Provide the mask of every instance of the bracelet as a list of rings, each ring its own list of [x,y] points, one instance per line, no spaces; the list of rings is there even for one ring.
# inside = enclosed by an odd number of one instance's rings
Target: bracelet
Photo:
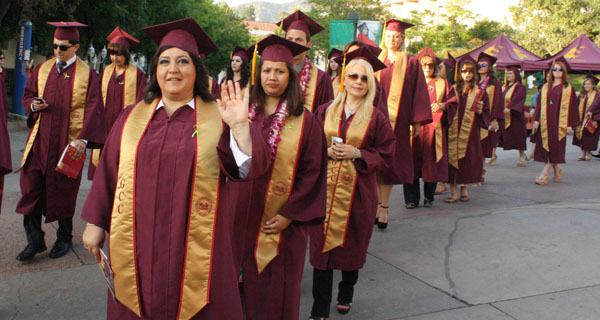
[[[354,161],[355,161],[355,160],[358,156],[358,150],[355,146],[353,154],[353,158],[350,160]]]

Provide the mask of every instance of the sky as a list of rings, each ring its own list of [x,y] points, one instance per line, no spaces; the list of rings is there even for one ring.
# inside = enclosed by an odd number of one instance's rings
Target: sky
[[[467,8],[477,14],[482,18],[503,22],[505,17],[507,22],[511,23],[511,15],[507,8],[518,4],[519,0],[472,0],[471,4]],[[254,2],[256,0],[217,0],[214,2],[219,2],[224,1],[231,7],[250,2]],[[287,3],[292,2],[292,0],[261,0],[276,3]]]

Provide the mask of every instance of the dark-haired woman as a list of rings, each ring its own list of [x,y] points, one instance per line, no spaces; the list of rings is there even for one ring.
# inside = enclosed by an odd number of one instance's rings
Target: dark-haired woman
[[[468,185],[477,184],[481,182],[483,170],[483,156],[480,138],[480,128],[488,128],[489,122],[489,100],[486,92],[481,92],[477,85],[478,81],[475,61],[466,54],[459,62],[458,67],[459,76],[454,88],[458,104],[457,108],[448,108],[448,116],[453,119],[448,131],[449,179],[451,194],[444,202],[453,203],[459,200],[465,202],[470,200],[467,190]],[[457,189],[457,185],[461,185],[460,198]],[[482,98],[478,102],[478,96]]]
[[[108,47],[108,53],[112,63],[104,68],[100,81],[102,98],[105,109],[105,116],[107,132],[110,130],[121,112],[125,107],[138,102],[143,98],[143,91],[146,84],[146,77],[142,70],[131,63],[131,59],[130,48],[140,42],[119,27],[116,27],[107,38],[109,42]],[[100,149],[94,149],[90,158],[90,164],[88,170],[88,179],[92,181],[100,155]]]
[[[115,123],[103,150],[90,193],[81,216],[89,223],[83,234],[83,244],[99,262],[106,230],[110,237],[108,252],[113,271],[116,303],[109,296],[107,319],[242,319],[243,315],[237,281],[239,274],[234,268],[231,243],[234,236],[231,229],[235,216],[224,204],[236,201],[226,182],[264,174],[270,161],[268,147],[258,129],[248,123],[248,100],[241,100],[241,91],[230,82],[222,91],[223,100],[214,101],[207,83],[207,70],[197,54],[218,49],[194,19],[188,18],[143,29],[159,48],[151,63],[149,85],[145,90],[144,100],[124,110]]]
[[[225,78],[223,78],[220,85],[224,84],[228,81],[232,81],[239,84],[243,93],[245,88],[249,87],[250,83],[251,74],[249,65],[250,57],[247,49],[236,46],[231,55],[230,65],[227,69]]]
[[[495,167],[497,158],[496,153],[496,149],[500,140],[499,121],[504,118],[504,111],[502,97],[502,83],[497,79],[493,65],[497,59],[483,52],[479,55],[477,64],[479,77],[479,85],[481,89],[482,83],[487,83],[486,91],[489,98],[490,108],[490,126],[481,130],[481,140],[484,157],[490,159],[484,164]]]
[[[331,78],[334,96],[335,96],[339,93],[341,68],[339,64],[335,61],[335,57],[336,58],[343,55],[343,52],[334,48],[330,52],[327,57],[328,59],[327,70],[326,70],[330,77]]]
[[[597,78],[590,74],[588,74],[582,85],[578,99],[579,99],[578,108],[579,115],[583,123],[575,128],[573,137],[572,144],[580,147],[582,151],[582,156],[576,160],[581,161],[589,161],[592,157],[592,151],[595,151],[598,147],[598,143],[600,134],[600,130],[593,130],[593,133],[584,126],[590,121],[593,128],[594,124],[592,117],[591,107],[598,95],[598,90],[596,86],[598,82]],[[597,122],[595,126],[597,127]]]
[[[504,118],[500,124],[502,132],[502,146],[504,150],[519,150],[519,160],[516,166],[525,167],[527,161],[525,153],[527,145],[527,130],[524,112],[526,95],[526,88],[522,83],[519,70],[519,66],[508,66],[506,70],[506,83],[503,87],[503,94]]]
[[[2,200],[4,180],[4,176],[12,171],[12,165],[10,143],[7,127],[8,103],[5,82],[6,73],[4,67],[5,57],[4,53],[0,50],[0,214],[1,212]]]
[[[568,127],[574,127],[580,124],[581,120],[577,111],[577,99],[574,88],[569,84],[567,74],[570,67],[565,59],[561,57],[553,61],[548,77],[547,83],[543,86],[540,98],[538,99],[533,127],[534,130],[538,131],[534,156],[534,160],[546,164],[539,176],[535,178],[536,184],[548,184],[550,171],[552,168],[554,172],[553,182],[560,182],[563,172],[559,164],[565,162],[566,138]]]
[[[264,176],[254,181],[250,211],[245,237],[247,246],[242,267],[246,319],[251,320],[293,320],[299,317],[301,282],[308,239],[308,228],[319,224],[325,216],[327,148],[321,124],[316,116],[304,110],[299,80],[293,68],[293,57],[309,48],[276,36],[269,36],[258,43],[258,49],[261,54],[261,61],[257,68],[250,106],[250,121],[262,127],[264,137],[271,147],[272,166]]]

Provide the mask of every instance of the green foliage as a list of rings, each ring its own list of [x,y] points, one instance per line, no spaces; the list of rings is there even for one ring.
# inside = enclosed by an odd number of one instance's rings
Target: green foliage
[[[591,40],[596,42],[600,41],[600,21],[597,17],[600,13],[600,1],[596,0],[520,0],[518,5],[510,8],[517,28],[522,31],[515,35],[515,40],[529,50],[542,56],[547,56],[557,53],[582,33],[586,34]]]
[[[242,9],[241,14],[240,16],[245,20],[256,21],[255,8],[253,5],[248,5]]]

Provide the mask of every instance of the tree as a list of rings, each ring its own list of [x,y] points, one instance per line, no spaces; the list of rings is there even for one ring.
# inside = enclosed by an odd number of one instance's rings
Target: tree
[[[513,20],[520,32],[515,35],[515,39],[530,51],[539,53],[546,56],[557,53],[582,33],[587,35],[592,40],[598,42],[600,38],[600,21],[596,18],[600,13],[600,1],[594,0],[520,0],[518,5],[509,8],[513,15]]]
[[[242,9],[241,13],[241,17],[245,20],[254,21],[256,20],[255,9],[254,5],[250,4],[249,4]]]

